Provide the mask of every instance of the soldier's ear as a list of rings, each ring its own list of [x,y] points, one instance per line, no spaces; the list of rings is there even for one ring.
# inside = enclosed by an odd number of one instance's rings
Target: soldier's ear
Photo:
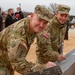
[[[56,17],[58,13],[58,10],[55,14]]]
[[[30,15],[30,20],[31,22],[34,15],[33,13],[31,14]]]
[[[29,16],[32,17],[33,17],[34,14],[33,13]]]

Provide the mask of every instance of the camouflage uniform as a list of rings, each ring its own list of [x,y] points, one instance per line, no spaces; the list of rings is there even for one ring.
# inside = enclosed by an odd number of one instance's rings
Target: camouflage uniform
[[[10,66],[13,65],[14,69],[20,73],[24,73],[25,68],[28,67],[26,68],[31,68],[32,67],[31,63],[28,63],[25,59],[24,57],[27,55],[29,49],[31,44],[33,41],[35,37],[36,33],[32,35],[29,33],[29,26],[30,22],[29,24],[29,18],[25,19],[24,19],[19,21],[14,24],[16,25],[12,25],[5,29],[0,33],[0,49],[1,47],[0,52],[0,62],[1,66],[8,67],[6,68],[11,69],[12,72],[13,68]],[[25,46],[23,44],[24,42]],[[5,62],[7,63],[2,63]],[[28,71],[27,69],[26,71]],[[13,75],[12,73],[11,75]],[[24,21],[25,20],[25,23]]]
[[[56,61],[59,54],[59,50],[61,49],[62,44],[64,40],[64,37],[66,29],[66,24],[65,22],[62,26],[58,21],[57,18],[54,16],[50,21],[48,24],[48,27],[42,32],[38,34],[37,39],[37,44],[38,46],[36,52],[37,58],[37,62],[42,64],[43,62],[44,64],[47,63],[49,61],[54,61],[52,62]],[[69,7],[63,7],[65,8],[61,7],[63,9],[61,11],[67,12],[65,11],[69,12],[67,11]]]
[[[42,67],[40,69],[40,70],[45,68],[45,67],[44,65],[35,65],[34,63],[30,62],[29,62],[24,58],[27,56],[30,46],[33,42],[36,35],[36,33],[32,34],[30,34],[29,28],[30,22],[30,18],[28,17],[26,18],[25,18],[16,22],[3,30],[4,31],[0,32],[0,75],[14,75],[14,70],[22,74],[32,71],[36,71],[38,68],[38,66]],[[37,16],[42,19],[48,20],[48,18],[46,17],[48,14],[48,12],[46,16],[45,14],[44,16],[45,12],[43,14],[44,8],[43,10],[41,6],[36,6],[35,13],[40,16]]]

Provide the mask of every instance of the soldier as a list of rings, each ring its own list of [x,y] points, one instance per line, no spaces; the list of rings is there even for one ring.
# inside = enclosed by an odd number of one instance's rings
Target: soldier
[[[24,58],[27,56],[30,46],[33,42],[35,37],[36,37],[36,34],[40,32],[44,29],[45,29],[49,19],[51,16],[50,17],[49,13],[50,15],[49,10],[42,6],[38,5],[35,8],[35,12],[28,17],[20,20],[14,23],[6,28],[1,32],[0,33],[0,75],[14,75],[14,71],[16,71],[20,73],[21,74],[23,74],[32,71],[32,72],[35,71],[39,70],[39,66],[40,67],[40,71],[45,68],[51,67],[53,66],[57,66],[53,63],[52,62],[48,62],[48,63],[43,65],[37,64],[30,62],[29,62]]]
[[[66,21],[67,21],[70,9],[70,7],[65,5],[58,5],[58,9],[54,17],[49,21],[48,26],[44,31],[38,34],[37,39],[37,43],[38,47],[36,51],[37,58],[37,62],[43,64],[47,63],[49,61],[55,62],[56,60],[61,61],[65,59],[65,56],[62,55],[62,47],[64,39],[64,37],[66,29]]]

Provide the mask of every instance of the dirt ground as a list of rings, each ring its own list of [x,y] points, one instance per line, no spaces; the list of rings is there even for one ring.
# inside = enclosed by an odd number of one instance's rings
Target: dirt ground
[[[65,54],[74,49],[75,47],[75,29],[70,29],[69,32],[69,40],[65,40],[64,43],[64,54]]]
[[[69,29],[69,39],[68,40],[64,40],[64,56],[66,54],[75,48],[75,29]],[[32,45],[28,54],[26,58],[27,58],[28,62],[29,61],[35,62],[36,60],[35,49],[36,51],[36,43],[35,45],[36,41],[36,38],[34,42]],[[15,73],[15,74],[16,75],[21,75],[16,72]]]

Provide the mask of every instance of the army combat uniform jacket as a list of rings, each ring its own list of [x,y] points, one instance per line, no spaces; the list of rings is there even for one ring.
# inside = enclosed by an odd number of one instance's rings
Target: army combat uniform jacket
[[[28,62],[25,58],[28,53],[30,46],[33,42],[36,35],[36,33],[32,34],[29,33],[29,26],[30,22],[29,18],[25,18],[21,20],[16,22],[10,26],[6,28],[1,32],[0,33],[0,67],[4,66],[4,67],[8,68],[12,73],[13,71],[13,73],[9,75],[13,75],[14,71],[14,70],[22,74],[27,73],[25,72],[30,72],[31,69],[34,65],[34,63]]]
[[[63,42],[66,29],[66,24],[61,25],[58,21],[56,17],[53,17],[48,24],[48,26],[44,31],[39,34],[38,33],[37,40],[37,44],[38,46],[36,51],[37,59],[39,63],[47,63],[49,61],[53,61],[53,62],[57,60],[57,56],[59,55],[58,51],[60,48]]]

